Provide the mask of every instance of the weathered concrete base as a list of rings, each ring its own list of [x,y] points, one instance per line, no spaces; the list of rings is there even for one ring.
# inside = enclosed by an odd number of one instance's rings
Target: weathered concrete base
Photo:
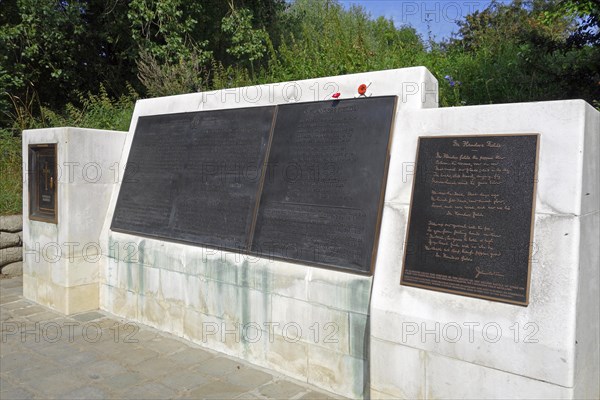
[[[114,251],[102,272],[99,307],[114,314],[170,332],[211,349],[240,358],[336,393],[352,397],[363,397],[368,383],[368,359],[365,349],[369,334],[367,325],[371,278],[225,252],[148,239],[112,232],[110,246]],[[136,251],[124,252],[125,246]]]
[[[96,283],[71,287],[60,286],[52,282],[29,275],[23,275],[24,292],[24,296],[29,299],[67,315],[93,310],[99,309],[99,285]]]

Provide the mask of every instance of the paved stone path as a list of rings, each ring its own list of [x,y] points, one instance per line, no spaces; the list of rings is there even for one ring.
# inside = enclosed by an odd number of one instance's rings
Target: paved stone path
[[[24,299],[22,295],[22,278],[0,279],[0,319],[1,327],[0,354],[0,399],[107,399],[169,399],[173,398],[190,399],[334,399],[338,397],[222,354],[207,350],[175,336],[101,312],[91,312],[67,317]]]

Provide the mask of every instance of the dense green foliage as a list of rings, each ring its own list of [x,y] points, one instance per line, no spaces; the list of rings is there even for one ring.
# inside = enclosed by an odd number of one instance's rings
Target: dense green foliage
[[[469,15],[460,22],[456,37],[441,42],[421,37],[413,27],[398,26],[386,18],[373,18],[360,7],[344,8],[334,0],[48,0],[0,0],[0,134],[1,144],[0,214],[18,210],[20,187],[20,133],[22,129],[63,125],[127,130],[134,102],[140,96],[161,96],[195,91],[376,70],[425,65],[440,81],[440,104],[446,106],[582,98],[597,106],[600,98],[600,35],[598,27],[600,8],[596,0],[513,0],[509,5],[493,1],[487,9]]]

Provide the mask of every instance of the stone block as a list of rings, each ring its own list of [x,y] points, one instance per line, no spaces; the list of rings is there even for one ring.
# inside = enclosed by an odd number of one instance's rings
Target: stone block
[[[56,310],[64,314],[68,314],[67,301],[68,301],[67,292],[63,286],[59,286],[52,282],[39,278],[37,280],[37,296],[36,301],[41,304],[54,310]]]
[[[66,288],[68,298],[67,301],[65,314],[70,314],[93,310],[97,310],[99,307],[99,283],[90,283],[92,284],[80,285]]]
[[[249,324],[260,326],[263,330],[266,325],[272,321],[272,299],[271,294],[246,288],[239,288],[240,294],[242,300],[240,306],[241,323],[244,325],[251,325]]]
[[[434,354],[435,353],[427,353],[427,364],[425,372],[427,385],[425,398],[432,398],[493,399],[573,399],[573,389],[497,370]]]
[[[208,280],[206,283],[206,295],[207,313],[218,317],[224,320],[234,322],[241,322],[242,318],[241,312],[242,306],[242,299],[240,287],[233,285],[218,281]]]
[[[140,295],[138,298],[138,314],[142,323],[157,328],[167,319],[167,310],[169,306],[167,302],[158,300],[157,297]]]
[[[204,329],[203,324],[204,318],[204,314],[192,308],[186,307],[184,309],[183,324],[183,328],[184,338],[185,338],[201,345],[203,345],[204,339]]]
[[[23,276],[23,296],[26,298],[37,302],[38,287],[37,282],[37,278],[25,272]]]
[[[348,355],[335,352],[313,345],[308,345],[308,383],[315,385],[329,391],[351,398],[364,398],[368,394],[364,392],[368,387],[366,371],[366,367],[362,359],[355,358]]]
[[[182,305],[185,303],[185,280],[186,276],[184,274],[161,268],[160,271],[160,287],[161,299]]]
[[[255,271],[255,283],[257,289],[284,296],[302,300],[307,299],[307,282],[310,269],[296,264],[273,260],[262,260],[257,264],[258,268]],[[261,275],[266,273],[266,278]],[[262,264],[262,268],[258,265]]]
[[[207,279],[232,285],[237,285],[239,280],[238,275],[241,275],[242,263],[242,255],[219,250],[206,249],[204,252],[205,258],[203,269],[201,275]]]
[[[100,287],[100,308],[118,316],[133,320],[138,320],[138,297],[135,293],[119,288],[101,284]]]
[[[142,273],[140,276],[140,292],[144,295],[149,296],[153,296],[158,297],[160,292],[160,270],[156,268],[148,267],[144,266],[142,269]]]
[[[123,262],[119,262],[118,271],[118,277],[119,283],[118,287],[128,290],[135,293],[140,293],[140,288],[141,276],[140,276],[143,272],[144,265],[140,263]]]
[[[315,323],[311,321],[311,304],[301,300],[276,295],[272,295],[272,322],[277,323],[275,330],[278,334],[281,334],[283,328],[288,325],[293,324],[299,326],[301,332],[304,332],[304,337],[308,332],[309,328]]]
[[[242,326],[237,322],[228,321],[212,315],[204,314],[186,307],[183,311],[183,336],[188,339],[204,347],[233,356],[240,357],[243,351],[242,332]]]
[[[400,345],[399,344],[372,338],[370,345],[370,365],[371,397],[376,398],[376,393],[382,393],[387,396],[399,399],[412,399],[425,398],[425,389],[426,385],[425,378],[426,358],[426,353],[420,350]]]
[[[367,314],[368,312],[371,294],[371,288],[372,278],[368,277],[315,268],[311,268],[308,283],[308,301],[321,304],[331,308],[335,308],[358,313]]]
[[[186,274],[184,277],[185,306],[189,307],[201,312],[206,313],[208,312],[207,301],[207,289],[208,285],[206,280],[196,276]]]
[[[301,341],[291,342],[279,335],[274,335],[271,342],[269,343],[268,350],[266,354],[267,362],[268,367],[276,371],[302,381],[307,381],[308,371],[308,366],[307,362],[308,356],[308,344]]]
[[[100,273],[98,264],[99,256],[90,257],[86,256],[84,257],[74,257],[64,261],[67,271],[65,285],[69,287],[92,284],[91,283],[97,284],[98,282]]]

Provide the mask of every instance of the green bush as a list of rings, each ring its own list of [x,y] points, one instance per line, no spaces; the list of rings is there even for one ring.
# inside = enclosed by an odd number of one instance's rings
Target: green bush
[[[22,183],[21,134],[22,130],[48,127],[71,126],[89,128],[128,131],[137,95],[130,86],[128,95],[124,95],[117,99],[111,99],[102,86],[99,94],[80,95],[81,107],[69,103],[61,114],[40,105],[35,94],[24,100],[15,97],[11,97],[14,109],[10,116],[13,122],[11,128],[0,129],[0,153],[1,157],[0,166],[0,215],[20,213],[22,205]]]
[[[130,94],[124,95],[117,99],[111,99],[102,85],[99,94],[94,94],[88,93],[87,96],[80,95],[80,100],[81,106],[77,106],[69,103],[66,108],[62,113],[57,113],[49,109],[42,107],[41,116],[39,119],[35,119],[34,124],[38,127],[71,126],[87,128],[128,131],[136,99],[138,96],[131,86],[128,86]]]

